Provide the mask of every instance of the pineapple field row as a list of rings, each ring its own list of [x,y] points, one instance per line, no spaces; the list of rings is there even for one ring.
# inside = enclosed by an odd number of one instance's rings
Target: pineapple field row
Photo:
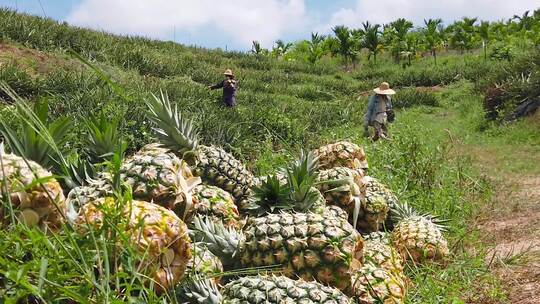
[[[0,303],[479,303],[504,301],[506,293],[485,262],[486,254],[472,223],[493,189],[456,147],[471,138],[512,137],[514,143],[538,148],[539,136],[525,121],[507,128],[485,121],[480,92],[492,80],[514,65],[508,62],[483,62],[476,53],[461,57],[443,56],[436,68],[427,60],[407,69],[385,65],[367,67],[350,73],[331,63],[305,64],[243,54],[184,47],[171,43],[122,37],[73,27],[0,9],[0,134],[1,200],[0,263]],[[398,121],[391,126],[392,141],[373,143],[362,136],[362,121],[368,98],[362,93],[378,84],[386,74],[397,88]],[[225,67],[232,67],[239,76],[239,106],[231,110],[217,105],[218,96],[206,89]]]

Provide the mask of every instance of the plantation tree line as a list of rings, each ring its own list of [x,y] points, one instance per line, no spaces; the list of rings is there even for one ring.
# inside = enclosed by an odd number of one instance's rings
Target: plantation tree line
[[[414,59],[427,56],[431,56],[436,65],[438,53],[452,51],[462,54],[478,49],[482,49],[484,60],[493,59],[510,61],[514,56],[513,49],[533,46],[540,47],[540,8],[533,12],[527,11],[520,16],[516,15],[509,19],[494,22],[482,21],[477,18],[465,17],[446,26],[441,19],[425,19],[421,26],[415,27],[411,21],[401,18],[384,25],[373,24],[368,21],[364,22],[360,28],[350,28],[343,25],[339,25],[332,28],[332,33],[327,36],[312,32],[310,40],[302,40],[294,43],[277,40],[271,50],[264,49],[258,41],[253,41],[251,53],[261,56],[269,56],[290,61],[302,60],[314,64],[324,57],[339,58],[344,65],[355,67],[362,55],[366,56],[368,62],[376,63],[379,56],[383,53],[388,53],[396,64],[400,64],[405,67],[412,65]]]

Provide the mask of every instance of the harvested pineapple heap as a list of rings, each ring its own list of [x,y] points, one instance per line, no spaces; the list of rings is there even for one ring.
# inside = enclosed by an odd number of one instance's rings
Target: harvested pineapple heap
[[[404,303],[408,281],[403,270],[405,261],[420,263],[440,260],[449,253],[441,226],[435,217],[419,213],[406,204],[400,202],[390,190],[375,178],[365,176],[368,166],[363,148],[345,141],[323,146],[311,152],[302,152],[298,160],[268,176],[256,177],[245,168],[243,164],[220,147],[200,145],[191,121],[183,117],[163,94],[146,101],[148,118],[153,123],[157,142],[146,146],[123,161],[119,170],[120,181],[131,189],[133,198],[128,204],[118,205],[114,194],[114,178],[110,173],[100,172],[83,184],[71,189],[65,198],[59,182],[37,163],[0,150],[2,192],[2,201],[9,201],[10,212],[0,210],[1,220],[6,224],[18,218],[26,225],[55,230],[66,220],[74,224],[82,234],[104,224],[109,210],[116,208],[127,220],[126,230],[135,248],[148,255],[140,269],[146,269],[158,293],[174,289],[182,300],[193,303]],[[235,273],[224,277],[224,272]]]

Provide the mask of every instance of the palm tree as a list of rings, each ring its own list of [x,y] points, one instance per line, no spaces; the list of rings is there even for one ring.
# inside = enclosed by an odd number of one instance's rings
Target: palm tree
[[[272,50],[272,54],[276,57],[278,58],[283,56],[284,55],[290,50],[293,45],[292,43],[286,43],[282,40],[280,39],[275,42],[275,45]]]
[[[482,39],[482,43],[484,54],[484,60],[487,60],[487,50],[488,44],[491,39],[490,30],[490,23],[487,21],[482,21],[480,25],[477,29],[478,34],[481,39]]]
[[[403,18],[399,18],[389,24],[386,28],[389,41],[388,41],[391,46],[392,52],[397,63],[399,64],[402,50],[405,46],[405,38],[409,30],[413,28],[413,23]]]
[[[417,32],[411,32],[406,35],[405,39],[404,48],[401,52],[401,56],[407,59],[407,66],[411,66],[412,64],[412,58],[417,54],[419,45],[419,33]]]
[[[436,53],[442,42],[440,28],[442,24],[442,19],[432,19],[424,20],[425,28],[423,32],[424,36],[424,40],[427,48],[431,53],[434,59],[434,63],[437,64],[437,60]]]
[[[346,26],[340,25],[342,26],[337,26],[332,29],[336,37],[337,41],[337,48],[336,52],[341,55],[347,65],[348,60],[352,62],[356,56],[354,45],[354,41],[350,31]]]
[[[525,31],[531,30],[535,20],[535,17],[529,15],[530,11],[528,10],[524,12],[522,16],[514,15],[512,19],[510,20],[518,20],[519,31],[520,30],[527,30]],[[538,14],[536,11],[533,13]]]
[[[314,64],[323,56],[324,52],[324,51],[321,45],[325,38],[323,35],[319,35],[318,33],[312,33],[311,35],[311,39],[308,43],[309,47],[308,50],[308,56],[307,58],[310,63]]]
[[[254,54],[258,55],[263,54],[265,50],[263,49],[258,41],[253,41],[252,43],[252,47],[251,52]]]
[[[374,63],[376,63],[377,54],[381,52],[383,48],[383,46],[380,40],[380,25],[378,24],[372,25],[367,21],[361,25],[364,25],[362,30],[363,34],[362,47],[363,47],[369,50],[368,57],[368,62],[372,55],[374,59]]]

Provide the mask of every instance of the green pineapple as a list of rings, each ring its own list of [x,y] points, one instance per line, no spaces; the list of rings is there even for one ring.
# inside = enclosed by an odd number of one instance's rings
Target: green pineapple
[[[220,188],[208,185],[199,185],[194,190],[194,194],[197,199],[197,202],[194,208],[194,213],[208,216],[214,220],[223,221],[226,226],[239,228],[240,224],[240,217],[237,206],[234,203],[234,199],[231,194]]]
[[[449,254],[447,242],[442,233],[445,227],[441,225],[442,221],[438,220],[437,218],[427,214],[421,214],[405,203],[399,203],[392,212],[393,220],[396,224],[392,233],[392,242],[404,259],[408,259],[417,262],[422,262],[428,260],[440,260]]]
[[[357,224],[357,228],[361,231],[365,233],[374,232],[382,229],[387,219],[388,215],[389,207],[387,203],[387,198],[379,193],[368,190],[366,193],[366,201],[364,207],[361,209]]]
[[[303,303],[346,304],[352,304],[354,301],[337,289],[326,286],[316,282],[307,282],[303,280],[293,280],[284,276],[266,275],[258,275],[239,278],[226,284],[220,293],[213,281],[204,278],[198,277],[181,285],[177,293],[182,303],[205,304],[251,304],[264,303],[269,304]]]
[[[395,223],[392,221],[392,217],[388,216],[396,207],[399,202],[395,194],[385,185],[378,180],[367,175],[364,179],[367,187],[366,192],[366,196],[368,201],[370,200],[374,202],[372,209],[378,209],[382,211],[384,203],[387,205],[387,211],[386,220],[384,221],[384,225],[387,230],[393,229]],[[380,211],[374,215],[380,219],[383,217]],[[378,206],[380,208],[373,208]]]
[[[351,282],[351,274],[361,265],[363,241],[361,237],[346,219],[334,216],[331,212],[320,213],[291,213],[270,214],[261,217],[249,219],[242,232],[224,228],[222,224],[218,224],[196,217],[194,231],[196,240],[203,241],[214,254],[221,258],[226,269],[275,266],[283,275],[294,278],[299,276],[306,280],[315,280],[350,292]]]
[[[219,283],[221,276],[223,272],[223,266],[219,258],[217,257],[208,250],[204,244],[200,243],[192,243],[191,248],[192,256],[191,260],[187,264],[187,268],[186,273],[189,275],[195,275],[199,276],[212,277],[216,283]]]
[[[351,222],[356,228],[360,222],[361,225],[364,218],[360,216],[365,214],[365,200],[366,188],[363,179],[363,174],[362,170],[343,167],[334,168],[320,171],[318,178],[318,182],[317,187],[324,195],[327,204],[339,206],[349,214]]]
[[[377,304],[381,303],[388,304],[398,304],[405,303],[406,291],[405,283],[402,279],[386,269],[371,263],[367,262],[357,271],[353,277],[353,282],[355,294],[358,303],[365,304]]]
[[[216,186],[232,194],[238,207],[242,211],[248,203],[248,199],[251,195],[251,188],[254,184],[254,177],[244,166],[241,162],[221,148],[217,147],[200,145],[199,140],[192,121],[183,117],[180,113],[177,108],[172,106],[167,96],[162,93],[160,97],[153,95],[153,99],[145,101],[148,108],[148,117],[155,125],[155,134],[165,148],[168,148],[185,160],[194,170],[194,174],[201,177],[204,183]]]

